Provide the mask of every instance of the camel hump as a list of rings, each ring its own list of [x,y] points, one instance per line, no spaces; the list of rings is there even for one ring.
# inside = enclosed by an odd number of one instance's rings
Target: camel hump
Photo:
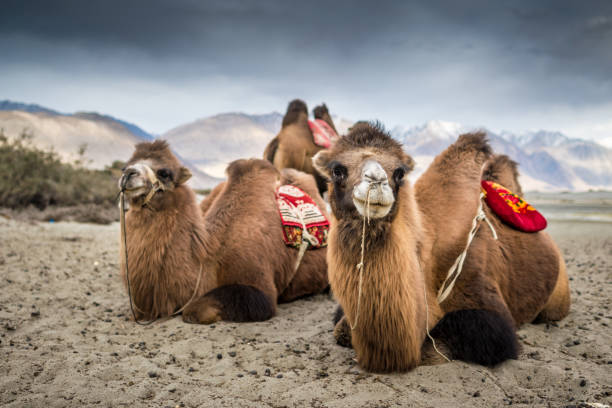
[[[518,168],[518,164],[506,155],[494,155],[487,163],[482,176],[483,180],[492,181],[502,185],[517,194],[522,196],[522,188],[518,179],[519,175]]]
[[[485,157],[489,157],[492,153],[492,149],[490,145],[485,132],[479,131],[480,132],[469,133],[463,134],[458,137],[457,141],[453,145],[458,152],[475,152],[482,153]]]
[[[300,188],[312,196],[317,190],[317,186],[315,180],[313,176],[309,174],[295,169],[289,168],[285,168],[281,170],[281,185],[289,184],[294,185]]]
[[[329,115],[329,111],[328,108],[324,102],[323,104],[316,106],[313,110],[313,114],[316,120],[317,119],[323,119],[325,115]]]
[[[228,176],[228,180],[235,181],[241,179],[243,175],[249,174],[253,172],[264,171],[270,171],[277,174],[277,171],[273,165],[269,162],[265,160],[257,159],[240,159],[232,162],[227,166],[226,172]]]
[[[295,99],[289,103],[288,107],[282,122],[282,127],[292,124],[297,122],[301,115],[304,114],[307,119],[308,115],[308,110],[307,106],[305,102],[299,99]]]

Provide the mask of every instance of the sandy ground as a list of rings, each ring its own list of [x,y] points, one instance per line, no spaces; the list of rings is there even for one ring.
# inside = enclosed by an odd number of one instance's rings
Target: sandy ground
[[[530,406],[599,406],[612,404],[612,344],[610,298],[612,279],[612,223],[555,222],[549,229],[566,254],[574,303],[569,317],[555,325],[527,325],[518,332],[523,349],[519,359],[491,369],[459,362],[420,368],[406,374],[374,375],[363,372],[353,363],[354,352],[333,343],[331,317],[335,304],[326,294],[280,306],[278,316],[267,322],[246,324],[222,323],[209,326],[186,325],[179,317],[146,327],[137,326],[127,318],[128,301],[118,276],[118,225],[99,226],[73,223],[27,223],[0,218],[0,405],[13,407],[36,406],[101,406],[320,407],[375,407],[384,406],[449,407],[463,406],[492,407],[507,405]]]

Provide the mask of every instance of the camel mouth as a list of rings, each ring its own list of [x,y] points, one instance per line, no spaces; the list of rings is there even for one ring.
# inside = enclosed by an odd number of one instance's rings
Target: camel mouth
[[[389,202],[384,200],[385,199],[379,201],[370,199],[369,203],[357,197],[353,196],[353,202],[357,210],[361,216],[371,218],[373,219],[385,217],[390,211],[393,205],[393,202]]]

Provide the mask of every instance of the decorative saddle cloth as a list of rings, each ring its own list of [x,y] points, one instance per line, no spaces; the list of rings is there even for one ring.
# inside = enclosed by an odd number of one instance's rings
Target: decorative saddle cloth
[[[336,133],[324,120],[320,119],[316,119],[313,121],[309,120],[308,123],[311,130],[313,134],[314,141],[316,145],[326,148],[329,148],[332,144],[338,137]]]
[[[329,227],[329,222],[317,205],[309,195],[297,187],[292,185],[281,185],[276,192],[276,197],[283,230],[283,238],[286,244],[292,247],[301,248],[303,240],[307,242],[309,248],[318,248],[327,246],[327,239]]]
[[[496,182],[481,180],[481,186],[485,193],[485,197],[486,202],[493,212],[503,221],[516,229],[526,232],[536,232],[544,229],[547,225],[547,221],[539,212],[520,197],[510,191]]]

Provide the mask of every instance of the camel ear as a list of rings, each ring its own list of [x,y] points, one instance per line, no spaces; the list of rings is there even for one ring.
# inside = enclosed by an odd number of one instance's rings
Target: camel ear
[[[406,167],[407,168],[406,172],[408,173],[412,171],[413,170],[415,166],[415,162],[413,158],[407,154],[404,154],[403,163]]]
[[[181,167],[179,171],[178,177],[176,181],[177,185],[183,184],[189,180],[192,176],[192,175],[191,171],[187,168],[185,167]]]
[[[329,150],[321,150],[312,158],[313,166],[318,171],[320,175],[324,177],[325,179],[330,180],[329,168],[329,164],[331,160],[331,158]]]

